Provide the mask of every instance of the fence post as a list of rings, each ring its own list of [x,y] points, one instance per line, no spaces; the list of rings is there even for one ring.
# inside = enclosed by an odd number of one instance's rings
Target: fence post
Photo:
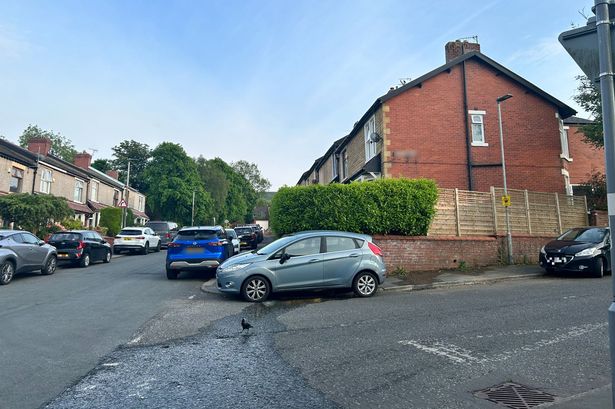
[[[531,219],[530,215],[529,198],[528,191],[527,188],[524,192],[525,204],[527,223],[528,228],[528,232],[531,236],[532,234]]]
[[[454,190],[455,208],[456,224],[456,228],[457,236],[461,236],[460,214],[459,205],[459,199],[458,190],[456,187]]]
[[[555,193],[556,208],[557,214],[558,225],[559,233],[560,235],[562,232],[562,228],[561,217],[559,201],[559,197],[558,193]]]
[[[495,189],[492,185],[490,188],[492,202],[493,214],[493,221],[494,233],[497,237],[498,230],[497,221],[497,208],[495,196]]]

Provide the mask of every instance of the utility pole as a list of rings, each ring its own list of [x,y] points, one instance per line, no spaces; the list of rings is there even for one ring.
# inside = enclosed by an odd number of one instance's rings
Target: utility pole
[[[499,130],[501,153],[502,170],[503,178],[503,184],[504,194],[508,199],[507,182],[505,160],[504,146],[502,122],[501,113],[501,103],[507,99],[512,98],[512,94],[506,94],[496,99],[497,104],[498,116]],[[512,239],[510,221],[510,213],[508,204],[505,208],[505,215],[507,235],[508,263],[509,265],[513,265],[513,256]]]
[[[128,204],[128,192],[130,176],[130,172],[131,160],[129,159],[128,161],[126,183],[124,193],[124,199]],[[126,226],[127,211],[128,207],[124,207],[126,208],[123,208],[122,223],[122,228]]]
[[[192,211],[191,222],[191,226],[194,226],[194,221],[195,203],[195,195],[196,191],[194,190],[193,189],[192,202]]]

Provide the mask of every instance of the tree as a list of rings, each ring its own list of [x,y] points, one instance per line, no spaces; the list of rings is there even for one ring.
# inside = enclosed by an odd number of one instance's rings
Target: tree
[[[114,236],[120,232],[121,228],[122,209],[117,207],[109,207],[101,209],[100,214],[100,220],[99,222],[100,226],[107,228],[107,235]]]
[[[219,223],[223,223],[228,217],[226,201],[229,193],[230,186],[230,182],[225,173],[214,160],[209,161],[200,156],[196,161],[197,169],[205,190],[209,193],[214,203],[214,215]]]
[[[30,139],[44,137],[50,139],[52,144],[50,152],[53,155],[59,157],[64,160],[72,163],[75,155],[77,152],[70,139],[67,138],[58,133],[52,131],[44,130],[35,125],[30,124],[24,131],[19,138],[19,145],[22,147],[27,147]]]
[[[91,164],[92,167],[104,173],[105,173],[110,170],[114,169],[112,160],[107,159],[95,159]]]
[[[118,145],[112,148],[114,159],[112,163],[113,167],[119,171],[119,181],[126,182],[128,163],[130,159],[130,178],[129,185],[142,192],[145,185],[143,179],[143,173],[152,154],[148,145],[132,140],[125,140]]]
[[[594,122],[590,124],[584,125],[581,129],[584,134],[584,141],[598,148],[602,148],[604,144],[603,131],[603,124],[601,98],[599,90],[586,76],[577,76],[576,79],[580,81],[577,91],[578,93],[572,97],[579,105],[593,117]]]
[[[34,195],[26,193],[20,193],[0,196],[0,216],[5,224],[14,223],[18,227],[32,232],[36,234],[54,221],[58,221],[73,215],[72,211],[68,206],[66,199],[50,195]]]
[[[195,198],[195,215],[194,220],[195,224],[210,224],[213,220],[213,201],[204,188],[198,173],[195,161],[187,155],[181,145],[168,142],[163,142],[152,151],[151,158],[144,171],[144,186],[148,196],[147,206],[151,217],[161,220],[173,220],[185,225],[191,225],[192,204],[193,194]]]
[[[244,160],[241,160],[236,162],[230,163],[232,167],[249,182],[252,187],[257,193],[261,193],[267,191],[271,187],[271,183],[265,178],[261,174],[256,164],[248,162]]]
[[[598,171],[593,171],[588,180],[577,187],[575,187],[575,194],[585,195],[587,199],[588,210],[607,210],[607,199],[606,176]]]

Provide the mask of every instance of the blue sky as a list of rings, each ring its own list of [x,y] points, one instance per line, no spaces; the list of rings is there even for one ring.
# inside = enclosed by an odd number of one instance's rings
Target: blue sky
[[[244,159],[256,163],[275,188],[285,184],[293,185],[333,141],[345,135],[375,100],[403,78],[415,78],[444,63],[444,44],[448,41],[477,35],[482,52],[561,100],[578,109],[572,100],[577,84],[573,78],[581,72],[556,39],[561,32],[585,23],[579,11],[591,16],[592,0],[438,1],[385,0],[373,1],[266,1],[60,1],[0,1],[0,134],[15,142],[28,123],[56,131],[71,139],[78,150],[97,150],[93,158],[111,158],[111,147],[129,138],[154,146],[166,140],[182,144],[190,156],[220,157],[228,162]]]

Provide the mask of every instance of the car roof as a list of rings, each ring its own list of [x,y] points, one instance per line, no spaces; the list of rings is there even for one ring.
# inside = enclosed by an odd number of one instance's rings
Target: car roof
[[[193,230],[223,230],[222,226],[218,225],[216,226],[193,226],[183,227],[178,231]]]
[[[6,235],[18,233],[24,233],[22,232],[30,233],[30,232],[23,230],[16,230],[6,229],[4,230],[0,230],[0,235]]]
[[[332,236],[338,236],[342,235],[369,241],[372,242],[372,237],[366,234],[350,232],[330,230],[313,230],[311,231],[302,231],[289,234],[289,236],[313,236],[317,235]]]

